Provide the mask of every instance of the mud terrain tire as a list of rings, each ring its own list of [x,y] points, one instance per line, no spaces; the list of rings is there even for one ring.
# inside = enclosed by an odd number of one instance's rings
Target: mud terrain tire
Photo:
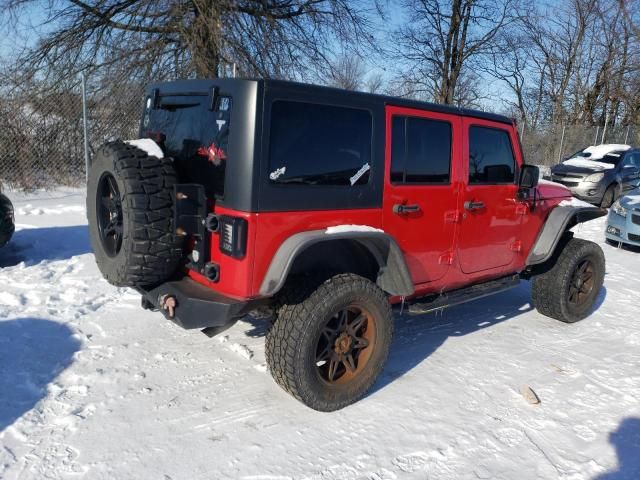
[[[605,272],[605,257],[600,246],[592,242],[580,239],[572,238],[565,245],[559,255],[550,261],[555,261],[550,269],[532,278],[532,298],[534,307],[544,315],[568,323],[573,323],[583,319],[591,312],[603,284]]]
[[[13,206],[9,199],[4,194],[0,193],[0,249],[8,243],[15,231],[14,214]]]
[[[115,286],[149,287],[157,285],[170,278],[177,270],[182,258],[182,239],[176,235],[174,221],[174,188],[177,178],[171,159],[150,156],[144,151],[120,141],[108,142],[98,150],[90,166],[87,189],[87,211],[91,243],[99,269],[105,278]]]
[[[266,344],[266,357],[270,372],[275,380],[283,389],[308,406],[318,411],[334,411],[355,402],[365,395],[379,376],[386,361],[393,333],[393,320],[390,305],[384,292],[372,282],[355,274],[340,274],[323,281],[321,277],[303,277],[285,286],[277,311],[275,323],[267,335]]]

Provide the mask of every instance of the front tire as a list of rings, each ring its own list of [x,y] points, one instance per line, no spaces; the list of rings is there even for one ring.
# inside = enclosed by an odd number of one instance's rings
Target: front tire
[[[616,199],[616,189],[615,185],[610,185],[606,190],[601,201],[600,208],[610,208]]]
[[[534,307],[544,315],[568,323],[573,323],[583,319],[591,312],[603,283],[605,271],[605,256],[599,245],[585,240],[572,238],[567,242],[550,269],[534,277],[532,283],[532,298]]]
[[[393,321],[390,304],[384,292],[372,282],[355,274],[340,274],[321,282],[308,279],[293,283],[285,288],[277,314],[277,318],[266,339],[266,356],[269,369],[275,381],[285,390],[307,406],[320,411],[335,411],[361,399],[375,382],[384,367],[388,354],[393,332]]]

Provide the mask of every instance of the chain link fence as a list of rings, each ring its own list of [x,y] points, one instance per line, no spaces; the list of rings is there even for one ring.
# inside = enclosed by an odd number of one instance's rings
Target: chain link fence
[[[628,144],[634,146],[640,145],[640,128],[631,125],[625,126],[609,126],[605,128],[601,126],[568,125],[564,126],[556,125],[549,125],[535,130],[520,126],[521,141],[525,159],[527,163],[536,165],[551,166],[557,164],[567,157],[589,146],[603,143],[614,144]]]
[[[61,186],[83,186],[85,178],[84,140],[81,84],[69,88],[50,89],[40,94],[27,89],[0,95],[0,182],[13,188],[22,190],[51,189]],[[565,157],[590,145],[602,143],[625,143],[640,146],[640,128],[636,126],[610,126],[606,127],[569,125],[565,126],[549,125],[534,130],[521,125],[520,130],[525,158],[528,163],[547,166],[555,165]],[[106,141],[118,138],[127,139],[137,137],[144,91],[143,86],[133,84],[117,86],[89,85],[87,96],[90,153]]]
[[[50,89],[44,92],[22,91],[15,89],[10,93],[0,94],[0,182],[12,188],[22,190],[51,189],[61,186],[82,186],[85,181],[84,133],[83,124],[82,93],[80,82],[76,87],[65,89]],[[90,153],[106,141],[118,138],[133,138],[137,136],[142,104],[143,90],[140,86],[130,85],[117,88],[103,89],[98,85],[88,90],[87,98],[89,145]]]

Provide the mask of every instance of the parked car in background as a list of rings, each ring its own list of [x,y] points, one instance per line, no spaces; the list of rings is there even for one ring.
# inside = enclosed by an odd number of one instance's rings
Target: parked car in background
[[[7,244],[11,238],[15,230],[14,211],[11,201],[0,191],[0,248]]]
[[[629,145],[609,144],[590,146],[576,153],[561,163],[551,168],[550,180],[564,185],[569,188],[574,196],[587,202],[608,208],[619,198],[640,185],[640,150],[632,149]]]
[[[640,188],[634,190],[627,195],[622,197],[613,204],[609,212],[605,237],[611,242],[628,244],[640,247]]]

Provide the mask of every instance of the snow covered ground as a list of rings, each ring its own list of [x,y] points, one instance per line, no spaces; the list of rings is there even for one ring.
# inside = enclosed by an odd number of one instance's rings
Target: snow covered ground
[[[355,405],[332,414],[317,413],[296,402],[273,383],[264,365],[264,322],[248,319],[213,340],[196,331],[183,331],[157,314],[141,310],[136,292],[111,287],[99,275],[89,248],[82,192],[69,190],[25,196],[14,195],[19,230],[11,247],[0,252],[0,478],[5,479],[278,479],[636,479],[640,478],[640,319],[639,315],[640,253],[603,244],[603,218],[580,227],[579,235],[601,243],[607,258],[607,275],[598,310],[580,324],[566,325],[538,314],[529,304],[530,286],[527,282],[513,291],[433,314],[397,317],[397,332],[388,366],[371,394]],[[528,404],[519,392],[522,385],[530,385],[542,399],[539,405]]]

